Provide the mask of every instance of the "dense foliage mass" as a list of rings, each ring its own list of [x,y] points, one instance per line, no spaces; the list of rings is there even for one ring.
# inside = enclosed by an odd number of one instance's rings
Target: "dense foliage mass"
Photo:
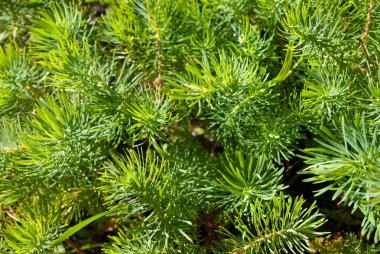
[[[100,1],[0,0],[0,253],[145,253],[368,253],[377,253],[377,244],[380,240],[380,61],[380,5],[371,0],[107,0]]]

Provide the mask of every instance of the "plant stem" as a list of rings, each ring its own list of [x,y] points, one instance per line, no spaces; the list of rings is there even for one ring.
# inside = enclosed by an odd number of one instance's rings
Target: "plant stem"
[[[373,10],[374,4],[374,0],[370,0],[370,5],[369,10],[367,16],[367,20],[365,30],[364,39],[367,39],[369,35],[369,31],[371,20],[371,18]]]
[[[246,251],[251,248],[258,243],[262,242],[270,238],[283,234],[286,230],[281,230],[276,232],[268,234],[255,240],[255,241],[249,243],[239,250],[233,252],[232,254],[241,254],[245,252]]]

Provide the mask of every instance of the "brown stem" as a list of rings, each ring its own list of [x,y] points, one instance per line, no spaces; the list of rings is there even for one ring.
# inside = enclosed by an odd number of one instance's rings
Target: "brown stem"
[[[370,5],[369,10],[367,16],[367,20],[365,30],[364,39],[367,39],[369,35],[369,31],[371,19],[373,9],[374,5],[374,0],[370,0]]]
[[[11,213],[7,213],[8,216],[14,220],[18,221],[17,217],[16,217]]]
[[[20,29],[16,26],[15,26],[12,33],[13,37],[13,40],[16,40],[18,32],[18,29]]]
[[[162,56],[161,41],[160,37],[159,28],[157,24],[156,25],[156,32],[157,48],[157,54],[158,64],[158,68],[159,76],[161,76],[163,65],[162,60]]]
[[[154,84],[157,88],[161,88],[163,84],[162,78],[163,64],[162,54],[161,41],[159,27],[157,23],[155,25],[156,34],[157,48],[157,52],[158,70],[158,76],[155,81],[154,79]]]
[[[367,61],[370,61],[370,57],[369,53],[362,40],[360,38],[358,39],[361,46],[363,50],[365,57],[366,57]]]
[[[86,252],[80,249],[80,247],[72,241],[68,239],[64,241],[70,248],[75,249],[78,254],[86,254]]]
[[[246,251],[251,248],[258,243],[262,242],[272,237],[283,234],[285,231],[286,230],[281,230],[276,232],[268,234],[255,240],[255,241],[249,243],[239,250],[233,252],[232,254],[241,254],[245,252]]]

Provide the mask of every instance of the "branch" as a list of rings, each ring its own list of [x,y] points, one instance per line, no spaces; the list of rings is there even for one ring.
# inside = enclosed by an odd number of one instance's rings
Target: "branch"
[[[369,10],[367,16],[367,20],[365,30],[364,39],[367,39],[369,35],[369,31],[371,19],[372,14],[374,5],[374,0],[370,0],[370,5]]]
[[[255,241],[249,243],[239,250],[233,252],[232,254],[241,254],[245,252],[246,251],[251,248],[258,243],[262,242],[270,238],[283,234],[286,230],[281,230],[276,232],[268,234],[255,240]]]
[[[158,70],[158,77],[154,80],[153,84],[154,84],[156,88],[161,88],[163,84],[162,76],[163,64],[162,54],[161,41],[159,30],[159,27],[157,23],[155,23],[156,36],[157,46],[157,52]]]
[[[74,249],[75,249],[75,251],[79,254],[86,254],[86,252],[85,252],[82,250],[81,250],[79,246],[72,241],[68,239],[64,241],[68,246]]]
[[[370,62],[370,55],[362,40],[359,38],[358,40],[363,50],[363,52],[368,62],[369,60]]]

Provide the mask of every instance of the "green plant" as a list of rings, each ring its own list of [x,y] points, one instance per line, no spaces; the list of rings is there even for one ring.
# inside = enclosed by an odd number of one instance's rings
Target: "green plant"
[[[0,8],[0,253],[235,253],[269,253],[344,252],[355,246],[357,253],[376,253],[380,239],[379,132],[380,36],[376,29],[380,24],[380,5],[373,0],[293,0],[127,0],[1,0]],[[332,236],[343,231],[343,237],[335,241]]]

